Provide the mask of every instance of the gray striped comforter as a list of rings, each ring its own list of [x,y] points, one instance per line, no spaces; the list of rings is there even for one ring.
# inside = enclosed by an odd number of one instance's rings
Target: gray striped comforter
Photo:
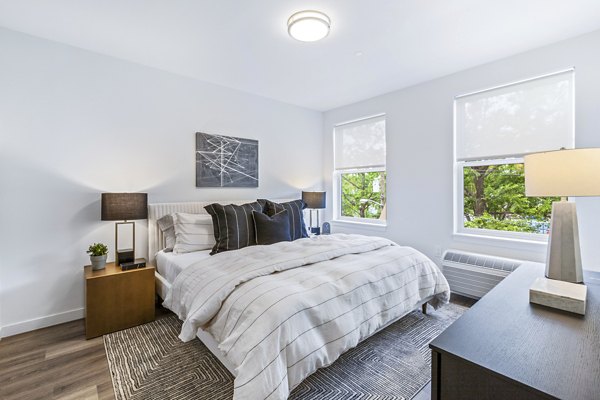
[[[434,296],[430,302],[434,307],[449,301],[449,287],[439,268],[423,254],[409,247],[401,247],[384,238],[339,234],[262,246],[253,246],[234,251],[221,253],[186,268],[175,280],[164,304],[184,321],[180,338],[184,341],[192,340],[200,327],[212,334],[227,357],[236,368],[234,399],[286,399],[293,388],[319,368],[331,364],[343,353],[387,324],[411,311],[423,299]]]

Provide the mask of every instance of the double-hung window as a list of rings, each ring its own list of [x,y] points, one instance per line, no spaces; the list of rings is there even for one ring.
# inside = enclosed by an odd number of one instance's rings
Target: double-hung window
[[[454,131],[455,136],[455,233],[474,234],[532,240],[545,240],[549,229],[552,202],[557,198],[533,198],[525,196],[523,157],[526,153],[555,150],[574,147],[574,69],[455,97]]]
[[[336,220],[359,222],[385,225],[386,216],[386,127],[384,114],[342,124],[336,125],[334,129],[334,184],[336,188],[334,199],[335,205],[334,210]]]

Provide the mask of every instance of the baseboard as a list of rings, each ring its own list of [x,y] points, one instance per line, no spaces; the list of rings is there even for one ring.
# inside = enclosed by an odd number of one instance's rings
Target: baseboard
[[[84,308],[79,308],[77,309],[71,310],[46,316],[28,320],[0,327],[0,338],[10,336],[43,328],[75,320],[84,318]]]

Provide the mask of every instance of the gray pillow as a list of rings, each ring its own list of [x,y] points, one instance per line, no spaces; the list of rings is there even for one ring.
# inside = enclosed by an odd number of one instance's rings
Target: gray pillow
[[[158,227],[162,232],[165,239],[165,245],[166,247],[162,250],[166,252],[172,252],[175,245],[176,239],[172,214],[164,216],[157,220]]]
[[[215,244],[212,216],[204,214],[175,213],[173,216],[173,223],[175,234],[175,244],[173,248],[173,253],[186,253],[211,249]]]

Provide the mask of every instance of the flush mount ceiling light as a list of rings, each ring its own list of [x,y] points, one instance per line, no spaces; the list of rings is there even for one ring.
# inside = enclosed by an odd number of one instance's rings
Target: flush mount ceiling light
[[[312,10],[306,10],[297,12],[290,16],[287,23],[288,27],[288,32],[291,37],[297,40],[305,42],[311,42],[320,40],[326,37],[329,33],[331,21],[327,15],[321,12]]]

